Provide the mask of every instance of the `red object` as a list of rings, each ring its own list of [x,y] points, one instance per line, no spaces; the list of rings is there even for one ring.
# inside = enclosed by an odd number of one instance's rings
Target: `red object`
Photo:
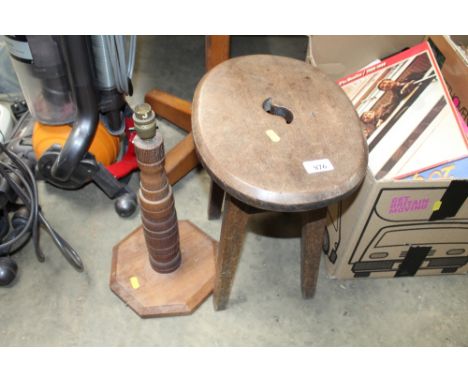
[[[120,179],[128,175],[135,170],[138,169],[133,142],[136,135],[136,131],[132,130],[133,126],[133,122],[132,118],[126,118],[125,123],[125,132],[128,142],[127,149],[123,157],[120,161],[114,163],[106,167],[107,169],[115,178]]]

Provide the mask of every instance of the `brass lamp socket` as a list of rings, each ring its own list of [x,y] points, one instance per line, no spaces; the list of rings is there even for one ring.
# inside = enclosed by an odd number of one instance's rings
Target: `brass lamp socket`
[[[134,112],[133,116],[134,126],[138,136],[142,139],[150,139],[155,136],[157,127],[156,122],[155,114],[150,105],[146,103],[143,103],[138,105],[134,108]]]

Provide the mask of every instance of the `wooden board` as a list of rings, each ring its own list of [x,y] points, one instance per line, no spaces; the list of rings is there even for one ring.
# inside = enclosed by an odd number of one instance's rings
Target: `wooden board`
[[[154,88],[145,95],[145,102],[150,104],[156,115],[165,119],[177,126],[188,132],[191,132],[191,103],[187,101],[165,92]]]
[[[205,67],[207,72],[220,63],[228,59],[230,55],[230,36],[226,35],[210,35],[205,37]]]
[[[112,268],[110,280],[110,286],[113,292],[140,316],[144,318],[190,314],[212,293],[214,281],[215,265],[215,255],[218,243],[190,222],[185,220],[179,222],[180,244],[182,255],[182,264],[175,272],[168,274],[159,274],[150,267],[142,226],[137,228],[113,248]]]
[[[190,133],[180,141],[166,154],[165,169],[171,185],[173,185],[199,164],[198,158],[196,152],[192,134]]]
[[[199,158],[209,173],[224,190],[245,203],[262,209],[282,211],[304,211],[318,208],[344,197],[356,189],[363,180],[367,167],[367,145],[362,133],[360,121],[351,103],[340,87],[316,68],[299,60],[271,55],[254,55],[234,58],[219,64],[206,74],[197,87],[192,107],[192,131]],[[283,117],[269,113],[263,108],[264,100],[272,98],[273,104],[286,107],[294,116],[290,124]],[[314,171],[311,167],[318,163],[331,163],[331,171]]]

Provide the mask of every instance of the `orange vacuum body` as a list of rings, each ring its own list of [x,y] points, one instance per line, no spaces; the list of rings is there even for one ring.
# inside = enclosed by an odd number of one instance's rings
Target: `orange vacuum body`
[[[36,121],[34,127],[32,138],[32,144],[35,156],[37,160],[54,144],[58,144],[63,147],[72,129],[71,125],[46,125]],[[99,122],[94,138],[88,151],[93,154],[97,162],[102,163],[105,167],[115,162],[119,153],[120,145],[120,141],[119,137],[111,135],[104,126],[102,122]]]

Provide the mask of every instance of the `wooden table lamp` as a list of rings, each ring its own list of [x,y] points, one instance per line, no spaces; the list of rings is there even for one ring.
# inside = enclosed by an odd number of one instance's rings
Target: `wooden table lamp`
[[[156,127],[155,115],[149,104],[142,104],[135,107],[134,120],[137,136],[134,141],[135,150],[140,170],[140,188],[138,196],[143,224],[116,245],[113,250],[112,269],[110,283],[111,289],[141,317],[152,317],[189,314],[212,292],[214,280],[214,265],[217,242],[187,220],[178,222],[175,207],[172,189],[164,168],[165,154],[163,139]]]

